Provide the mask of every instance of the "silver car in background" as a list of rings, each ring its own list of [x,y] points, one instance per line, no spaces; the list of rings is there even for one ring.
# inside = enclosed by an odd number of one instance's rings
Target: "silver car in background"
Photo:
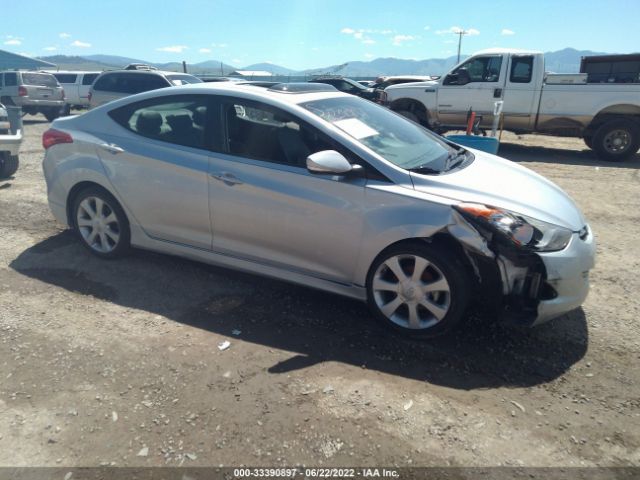
[[[104,104],[108,102],[132,95],[157,89],[194,83],[202,83],[201,79],[189,74],[176,72],[167,72],[148,68],[107,71],[102,73],[95,79],[90,88],[87,99],[89,108],[93,108]]]
[[[82,243],[97,256],[113,259],[134,246],[282,279],[367,301],[375,317],[393,328],[417,337],[444,333],[459,322],[472,302],[484,299],[522,325],[534,325],[579,307],[588,295],[588,271],[594,266],[595,238],[582,214],[568,195],[551,182],[529,170],[498,157],[460,147],[382,107],[321,84],[281,84],[269,87],[217,83],[165,88],[119,100],[76,117],[57,120],[42,137],[46,153],[43,163],[50,207],[56,218],[76,230]]]

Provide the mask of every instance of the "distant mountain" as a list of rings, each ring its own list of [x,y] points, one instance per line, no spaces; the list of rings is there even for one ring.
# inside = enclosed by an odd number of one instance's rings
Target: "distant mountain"
[[[149,63],[144,60],[130,58],[121,56],[109,55],[96,54],[94,55],[89,55],[82,57],[84,58],[93,61],[110,65],[118,67],[123,67],[131,63]]]
[[[299,71],[268,63],[258,63],[239,68],[225,64],[217,60],[210,60],[194,64],[188,64],[187,68],[189,73],[216,75],[226,75],[235,70],[264,70],[280,76],[307,76],[321,74],[338,74],[349,77],[375,77],[381,75],[442,75],[456,64],[456,56],[437,59],[415,60],[392,58],[379,58],[369,61],[354,61],[343,64]],[[83,70],[99,70],[121,68],[130,63],[146,63],[161,69],[172,71],[182,71],[182,62],[154,63],[143,60],[111,55],[90,55],[85,57],[57,55],[40,58],[58,65],[60,69]],[[582,56],[599,55],[605,53],[570,48],[566,48],[561,50],[545,53],[546,70],[561,73],[573,73],[579,71],[580,60]]]
[[[295,75],[301,72],[284,67],[267,62],[263,63],[258,63],[239,68],[239,70],[264,71],[270,72],[275,75]]]
[[[605,55],[605,52],[598,52],[587,50],[578,50],[571,48],[566,48],[558,51],[545,53],[545,67],[547,72],[564,73],[579,73],[581,57],[586,56],[601,55]]]

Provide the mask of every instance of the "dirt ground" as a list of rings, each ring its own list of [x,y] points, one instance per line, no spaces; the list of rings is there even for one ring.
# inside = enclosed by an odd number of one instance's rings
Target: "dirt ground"
[[[591,223],[598,242],[597,268],[592,272],[592,290],[584,308],[536,329],[523,330],[474,319],[455,334],[429,342],[400,339],[377,327],[363,304],[326,293],[140,250],[122,261],[103,261],[92,256],[49,214],[42,168],[41,134],[49,125],[40,117],[26,117],[20,168],[14,178],[0,184],[0,466],[157,466],[161,465],[344,466],[481,466],[504,465],[547,466],[640,466],[640,248],[640,158],[621,164],[600,163],[580,140],[505,134],[500,154],[552,179],[574,197]],[[226,339],[232,345],[222,352],[217,345]]]

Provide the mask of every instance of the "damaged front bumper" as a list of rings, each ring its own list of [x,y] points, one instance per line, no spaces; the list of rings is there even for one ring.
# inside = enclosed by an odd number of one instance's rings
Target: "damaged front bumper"
[[[581,306],[587,297],[589,289],[589,271],[595,266],[595,240],[591,230],[587,225],[580,233],[574,232],[567,246],[563,250],[550,252],[538,252],[488,243],[474,226],[457,216],[456,225],[450,225],[449,230],[464,246],[480,284],[479,297],[494,308],[499,307],[502,311],[504,320],[523,326],[534,326],[563,315]]]
[[[592,231],[587,227],[586,234],[581,237],[578,233],[574,233],[568,245],[562,251],[546,252],[533,252],[521,257],[517,263],[500,253],[496,259],[499,266],[505,297],[505,319],[521,325],[534,326],[558,317],[581,306],[587,297],[589,289],[589,271],[595,266],[595,242]]]

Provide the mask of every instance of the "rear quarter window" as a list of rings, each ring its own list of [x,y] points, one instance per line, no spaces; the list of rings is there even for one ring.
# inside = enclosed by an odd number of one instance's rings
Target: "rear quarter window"
[[[17,84],[17,74],[15,73],[5,73],[4,76],[4,85],[7,86],[16,86]]]
[[[71,84],[76,83],[77,78],[77,74],[67,74],[55,73],[54,76],[58,81],[59,83],[64,84]]]
[[[99,75],[98,73],[94,73],[90,74],[84,74],[82,80],[82,85],[92,85],[96,79]]]

